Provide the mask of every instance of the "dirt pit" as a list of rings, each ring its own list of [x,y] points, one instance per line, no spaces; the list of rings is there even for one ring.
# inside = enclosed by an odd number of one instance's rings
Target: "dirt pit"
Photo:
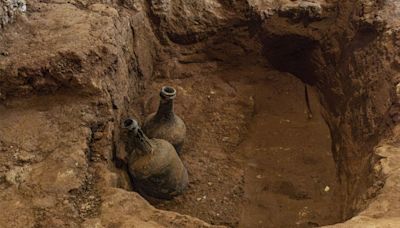
[[[188,190],[182,195],[170,201],[163,201],[146,198],[159,209],[169,210],[197,217],[212,224],[225,225],[232,227],[313,227],[340,222],[340,200],[337,191],[336,171],[331,152],[331,142],[329,130],[321,115],[320,108],[316,92],[308,86],[313,118],[308,120],[304,88],[304,84],[291,74],[279,72],[259,63],[230,68],[223,68],[212,74],[182,79],[164,79],[155,81],[147,88],[142,100],[136,102],[141,105],[143,117],[156,110],[158,103],[158,90],[163,85],[171,85],[176,87],[178,92],[175,109],[177,114],[185,120],[188,128],[188,138],[184,146],[182,158],[190,176],[190,184]]]

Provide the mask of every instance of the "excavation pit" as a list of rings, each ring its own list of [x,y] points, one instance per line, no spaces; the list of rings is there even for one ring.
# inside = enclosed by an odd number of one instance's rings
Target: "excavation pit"
[[[175,110],[177,114],[182,116],[188,127],[188,136],[183,148],[181,157],[189,172],[190,182],[188,190],[182,195],[168,202],[146,197],[155,207],[197,217],[212,224],[225,225],[232,227],[313,227],[336,223],[342,221],[341,212],[342,203],[336,169],[331,150],[332,143],[328,126],[322,116],[318,94],[314,88],[308,85],[309,101],[313,114],[312,120],[308,118],[305,90],[306,84],[291,74],[278,71],[265,64],[246,64],[242,67],[221,69],[210,75],[184,79],[161,79],[156,81],[145,91],[143,107],[144,111],[143,116],[157,110],[159,88],[166,84],[173,85],[177,90]]]
[[[336,227],[399,226],[399,134],[400,93],[395,89],[399,81],[399,26],[397,18],[399,5],[396,1],[249,1],[122,1],[78,3],[31,1],[27,11],[0,26],[0,90],[0,188],[1,208],[0,227],[211,227],[206,223],[236,227],[312,227],[332,224]],[[182,150],[182,159],[189,172],[190,183],[186,193],[171,200],[144,199],[137,194],[128,174],[123,122],[128,117],[136,118],[141,126],[145,117],[157,109],[161,88],[166,85],[176,88],[176,112],[187,123],[187,139]],[[303,85],[307,82],[313,118],[309,119]],[[165,91],[173,97],[173,91]]]

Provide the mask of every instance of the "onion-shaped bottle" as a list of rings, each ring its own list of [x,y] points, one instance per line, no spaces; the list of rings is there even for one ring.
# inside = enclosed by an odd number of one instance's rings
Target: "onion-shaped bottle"
[[[128,129],[128,141],[129,139],[134,147],[132,151],[127,151],[130,153],[128,167],[131,175],[136,185],[141,191],[150,196],[163,199],[170,199],[182,193],[188,185],[188,176],[187,171],[174,148],[169,142],[161,139],[149,139],[143,132],[138,125],[137,121],[133,119],[126,119],[123,124],[124,128]]]
[[[146,119],[143,128],[144,132],[151,138],[163,139],[171,143],[175,148],[179,155],[180,154],[182,146],[185,140],[186,134],[186,127],[184,122],[179,116],[174,113],[174,99],[176,96],[176,91],[173,87],[167,86],[163,86],[160,92],[160,103],[157,112],[150,114]]]

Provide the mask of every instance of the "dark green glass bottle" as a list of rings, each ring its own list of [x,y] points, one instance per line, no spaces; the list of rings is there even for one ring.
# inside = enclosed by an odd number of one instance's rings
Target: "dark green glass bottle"
[[[170,199],[184,191],[188,184],[188,176],[187,171],[174,148],[170,143],[162,139],[149,139],[143,132],[138,125],[137,121],[133,119],[126,119],[123,124],[124,128],[128,129],[128,138],[132,143],[133,147],[132,151],[127,151],[130,153],[129,158],[129,171],[132,176],[135,183],[141,191],[150,196],[163,199]]]
[[[186,137],[186,128],[185,124],[181,118],[174,113],[174,100],[176,96],[176,91],[173,87],[167,86],[163,86],[160,92],[160,103],[157,112],[151,114],[146,118],[143,129],[146,134],[151,138],[163,139],[171,143],[175,148],[179,155],[182,147]]]

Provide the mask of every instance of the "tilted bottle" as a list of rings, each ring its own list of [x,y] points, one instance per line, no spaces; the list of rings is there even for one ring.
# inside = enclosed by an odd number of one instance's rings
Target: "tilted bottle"
[[[128,129],[128,141],[129,139],[134,147],[132,151],[128,151],[129,155],[129,161],[128,165],[129,171],[135,183],[141,191],[150,196],[163,199],[170,199],[184,191],[188,184],[188,176],[187,171],[174,148],[170,143],[162,139],[149,139],[143,132],[138,125],[137,121],[133,119],[126,119],[123,124],[124,128]]]
[[[180,154],[182,146],[185,140],[186,134],[186,128],[185,124],[181,118],[174,113],[174,99],[176,96],[176,91],[173,87],[167,86],[163,86],[160,92],[160,103],[157,112],[151,114],[146,118],[143,129],[146,134],[151,138],[157,138],[166,140],[172,144],[175,148],[179,155]]]

